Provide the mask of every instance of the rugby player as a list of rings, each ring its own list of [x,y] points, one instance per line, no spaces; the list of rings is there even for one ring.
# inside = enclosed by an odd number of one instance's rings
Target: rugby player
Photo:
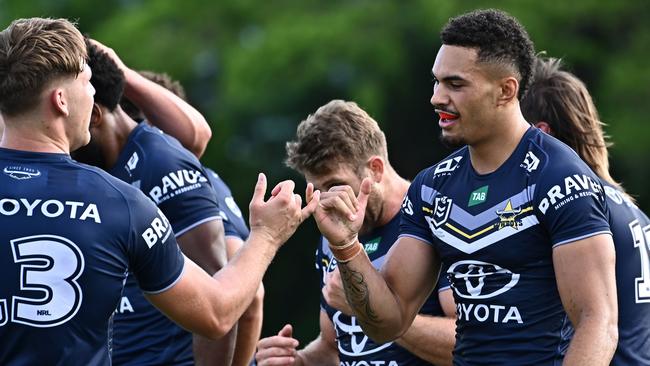
[[[608,149],[610,145],[592,98],[584,83],[574,75],[564,70],[560,59],[548,58],[536,58],[533,70],[532,83],[521,105],[522,112],[527,121],[573,148],[598,176],[604,188],[610,212],[610,225],[616,249],[616,279],[619,312],[618,323],[619,341],[611,365],[650,365],[650,263],[648,254],[650,239],[650,219],[636,205],[620,184],[613,179],[609,171]]]
[[[96,89],[95,100],[90,124],[91,142],[71,155],[77,160],[100,167],[116,177],[139,188],[159,207],[169,220],[182,252],[210,274],[214,274],[224,266],[227,260],[224,232],[219,206],[207,175],[196,157],[180,145],[177,140],[146,124],[138,124],[122,111],[119,105],[125,85],[124,67],[119,66],[99,42],[88,40],[86,44],[88,52],[88,65],[94,70],[91,82]],[[209,345],[197,337],[193,346],[192,335],[172,322],[145,299],[132,275],[128,277],[120,305],[117,309],[113,322],[113,362],[119,365],[147,365],[151,364],[188,365],[195,363],[192,348],[196,348],[197,358],[218,359],[218,364],[230,364],[232,361],[236,332],[231,332],[216,344]],[[149,95],[150,103],[161,107],[149,105],[149,109],[157,109],[160,116],[164,115],[165,105],[185,105],[184,111],[194,109],[167,90],[163,95],[156,94],[162,87],[146,80],[140,88],[132,87],[131,97],[141,94]]]
[[[458,316],[454,354],[454,365],[554,365],[563,361],[565,365],[608,365],[617,343],[617,306],[614,268],[615,258],[604,191],[599,179],[570,148],[529,125],[521,114],[519,102],[526,92],[535,55],[532,43],[518,21],[504,12],[490,9],[473,11],[451,19],[441,31],[442,44],[433,66],[434,87],[431,102],[439,116],[443,142],[463,146],[441,162],[422,171],[412,183],[402,207],[402,220],[398,242],[392,247],[380,273],[373,268],[357,238],[370,192],[370,180],[363,181],[357,198],[349,187],[333,187],[322,199],[314,215],[321,231],[328,240],[339,265],[348,300],[364,331],[378,342],[389,341],[404,333],[433,287],[443,261],[453,290]]]
[[[216,199],[219,205],[224,228],[227,254],[229,259],[234,257],[249,235],[249,230],[239,207],[233,197],[229,187],[217,173],[204,166],[208,178],[216,194]],[[253,357],[261,332],[263,313],[264,287],[260,283],[256,296],[233,329],[236,333],[236,342],[231,366],[246,366],[254,362]],[[167,129],[172,135],[188,123],[196,123],[194,118],[181,118],[172,122],[170,114],[150,113],[147,118],[142,110],[123,95],[120,101],[120,106],[135,121],[149,123],[164,130],[165,126],[175,126]],[[186,94],[182,85],[168,75],[149,71],[139,71],[138,74],[172,92],[186,102]],[[221,355],[217,352],[195,352],[195,359],[202,364],[212,364],[220,362]],[[113,50],[108,49],[107,53],[122,67],[127,68],[119,59]],[[131,73],[125,73],[125,82],[129,85]],[[178,140],[186,148],[186,140]],[[215,346],[206,342],[205,347]],[[161,98],[152,98],[153,101],[157,101]],[[155,96],[155,90],[150,92]],[[204,151],[204,147],[198,150]]]
[[[360,231],[360,241],[373,266],[380,268],[388,251],[397,238],[400,220],[400,206],[410,183],[398,175],[389,162],[385,137],[375,120],[353,102],[334,100],[319,108],[298,125],[296,141],[287,142],[287,165],[304,175],[305,179],[323,192],[334,186],[346,185],[358,193],[362,179],[369,177],[373,183],[364,221]],[[410,328],[394,342],[375,342],[364,334],[343,295],[337,263],[325,238],[321,238],[316,255],[316,267],[321,273],[321,308],[319,317],[320,335],[302,350],[296,352],[297,341],[291,337],[292,327],[288,324],[277,335],[260,340],[256,357],[259,365],[377,365],[388,366],[409,365],[450,364],[455,337],[454,328],[455,309],[450,288],[444,277],[437,288],[428,298]]]

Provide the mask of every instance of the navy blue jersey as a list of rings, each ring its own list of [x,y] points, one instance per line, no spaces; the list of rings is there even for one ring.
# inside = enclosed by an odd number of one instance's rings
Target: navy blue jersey
[[[380,344],[376,343],[365,334],[355,318],[347,315],[329,306],[321,294],[321,307],[327,314],[335,327],[340,362],[341,366],[348,365],[374,365],[393,366],[416,365],[430,365],[429,363],[419,358],[394,342]],[[364,245],[364,248],[374,267],[379,269],[384,262],[387,252],[397,239],[401,214],[397,214],[389,223],[359,237],[360,242]],[[325,276],[336,269],[337,262],[330,250],[327,240],[321,236],[321,244],[316,253],[316,268],[322,273],[321,282],[321,289],[324,285]],[[420,312],[422,314],[438,316],[445,316],[439,301],[438,292],[449,288],[449,282],[442,275],[437,287],[427,299]],[[431,278],[433,283],[439,279]]]
[[[141,290],[151,293],[159,293],[171,287],[181,276],[184,261],[167,218],[141,192],[98,169],[75,162],[66,154],[38,153],[0,149],[0,276],[0,365],[110,365],[110,318],[120,298],[127,270],[133,271]]]
[[[250,232],[243,217],[242,212],[235,201],[229,188],[216,172],[204,166],[211,184],[216,194],[216,198],[221,209],[220,214],[223,220],[224,230],[226,236],[236,237],[244,241],[248,238]]]
[[[603,233],[609,234],[608,211],[602,186],[594,174],[568,146],[532,127],[526,133],[510,157],[495,172],[479,176],[472,168],[468,148],[462,148],[440,163],[421,172],[412,183],[404,203],[400,236],[411,236],[432,244],[438,251],[446,266],[457,307],[457,340],[454,352],[454,365],[556,365],[563,359],[573,330],[561,302],[556,283],[552,259],[553,247]]]
[[[616,249],[616,273],[619,315],[618,319],[619,333],[619,344],[611,364],[616,366],[650,365],[650,219],[624,194],[604,181],[602,181],[610,210],[610,224]]]
[[[115,165],[109,172],[118,178],[142,190],[161,210],[168,218],[177,238],[197,226],[210,220],[221,219],[214,192],[210,185],[206,174],[197,158],[181,146],[178,141],[154,127],[141,123],[131,133]],[[124,365],[174,364],[178,365],[193,364],[192,343],[192,335],[172,322],[147,301],[137,287],[133,278],[129,276],[125,287],[124,294],[114,316],[114,345],[113,360],[115,364]]]

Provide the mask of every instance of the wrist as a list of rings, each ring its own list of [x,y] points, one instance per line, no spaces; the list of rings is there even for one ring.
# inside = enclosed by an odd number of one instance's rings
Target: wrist
[[[259,248],[258,252],[267,254],[270,258],[274,257],[279,247],[276,243],[277,240],[262,230],[258,230],[252,229],[247,240],[248,244]]]
[[[363,245],[358,241],[358,235],[355,235],[351,241],[340,245],[332,245],[330,242],[329,246],[332,253],[339,263],[346,263],[357,257],[360,253],[364,251]]]

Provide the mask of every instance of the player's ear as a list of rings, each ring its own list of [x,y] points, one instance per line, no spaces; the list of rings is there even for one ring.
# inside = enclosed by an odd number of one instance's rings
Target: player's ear
[[[534,124],[535,126],[536,127],[541,130],[545,133],[553,136],[554,135],[549,123],[548,123],[544,121],[540,121]]]
[[[49,97],[49,101],[51,105],[57,113],[61,114],[67,117],[70,113],[70,104],[64,89],[62,88],[55,88],[50,92]]]
[[[518,92],[519,88],[519,84],[518,80],[514,77],[510,76],[511,77],[506,77],[500,80],[500,87],[499,94],[497,100],[497,105],[499,106],[506,105],[517,97]]]
[[[99,127],[102,123],[102,119],[103,113],[101,107],[96,103],[93,104],[93,105],[90,122],[90,127]]]
[[[385,163],[383,159],[379,156],[375,156],[371,156],[368,160],[367,165],[370,170],[371,174],[371,178],[373,179],[373,182],[381,182],[385,168]]]

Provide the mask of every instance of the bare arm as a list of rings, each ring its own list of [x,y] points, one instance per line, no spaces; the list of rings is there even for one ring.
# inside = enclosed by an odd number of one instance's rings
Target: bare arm
[[[238,328],[234,355],[233,357],[232,366],[248,366],[253,358],[256,348],[257,343],[260,337],[263,318],[263,310],[264,288],[261,283],[252,301],[238,322],[237,327]],[[228,258],[233,258],[244,243],[240,238],[231,236],[226,236],[226,246],[228,254]]]
[[[396,342],[403,347],[420,358],[436,365],[452,365],[452,352],[455,345],[455,323],[456,315],[454,302],[452,292],[449,288],[439,293],[439,299],[446,317],[417,314],[411,326],[402,337],[398,338]]]
[[[362,327],[365,333],[378,343],[386,343],[404,334],[411,325],[416,315],[433,288],[434,283],[431,279],[438,275],[440,263],[436,253],[430,245],[410,237],[402,237],[391,247],[380,273],[373,268],[367,256],[361,255],[349,262],[339,264],[347,299]]]
[[[112,58],[123,72],[125,76],[124,96],[142,111],[148,121],[170,135],[178,139],[184,147],[200,158],[203,154],[212,134],[209,124],[200,112],[172,92],[154,82],[147,79],[134,70],[125,65],[113,50],[96,41],[91,40]]]
[[[553,261],[558,289],[565,309],[575,329],[575,332],[564,360],[564,365],[609,365],[611,359],[617,346],[618,335],[617,324],[617,303],[615,277],[615,257],[614,246],[610,235],[603,234],[594,236],[557,247],[553,249]]]
[[[183,253],[190,259],[210,275],[214,275],[216,273],[226,265],[226,248],[223,225],[221,220],[213,220],[204,223],[188,231],[176,239]],[[231,364],[234,353],[237,334],[237,327],[235,326],[223,337],[217,341],[211,341],[199,335],[194,334],[193,347],[196,365]]]
[[[347,300],[366,334],[378,343],[385,343],[402,335],[409,327],[418,311],[431,291],[440,269],[440,262],[438,254],[430,245],[412,237],[401,237],[391,248],[380,274],[372,265],[362,248],[360,254],[344,262],[337,257]],[[338,186],[323,194],[314,215],[320,231],[328,240],[334,252],[336,248],[360,249],[357,234],[363,221],[371,184],[367,178],[362,182],[358,198],[349,186]]]
[[[186,260],[184,273],[176,284],[162,293],[146,295],[151,302],[182,327],[211,339],[216,339],[226,334],[240,317],[256,293],[265,272],[277,250],[295,231],[298,225],[312,213],[318,203],[319,192],[311,193],[312,186],[308,185],[309,204],[301,210],[301,197],[293,193],[294,183],[290,181],[281,182],[272,190],[271,197],[265,202],[266,180],[264,175],[260,174],[250,206],[250,216],[251,234],[242,248],[231,262],[211,277],[190,260]]]
[[[436,365],[451,365],[452,359],[452,353],[455,343],[455,328],[456,310],[451,289],[445,289],[437,294],[445,316],[435,316],[420,314],[416,315],[410,328],[395,342],[420,358]],[[352,315],[353,311],[347,302],[340,278],[340,273],[337,269],[328,274],[325,285],[322,290],[323,297],[328,304],[348,315]]]
[[[319,319],[320,327],[320,335],[302,350],[296,351],[299,342],[292,337],[292,329],[290,325],[286,325],[276,336],[268,337],[261,340],[258,344],[258,351],[256,355],[258,366],[338,366],[339,361],[334,328],[325,311],[321,310]]]

